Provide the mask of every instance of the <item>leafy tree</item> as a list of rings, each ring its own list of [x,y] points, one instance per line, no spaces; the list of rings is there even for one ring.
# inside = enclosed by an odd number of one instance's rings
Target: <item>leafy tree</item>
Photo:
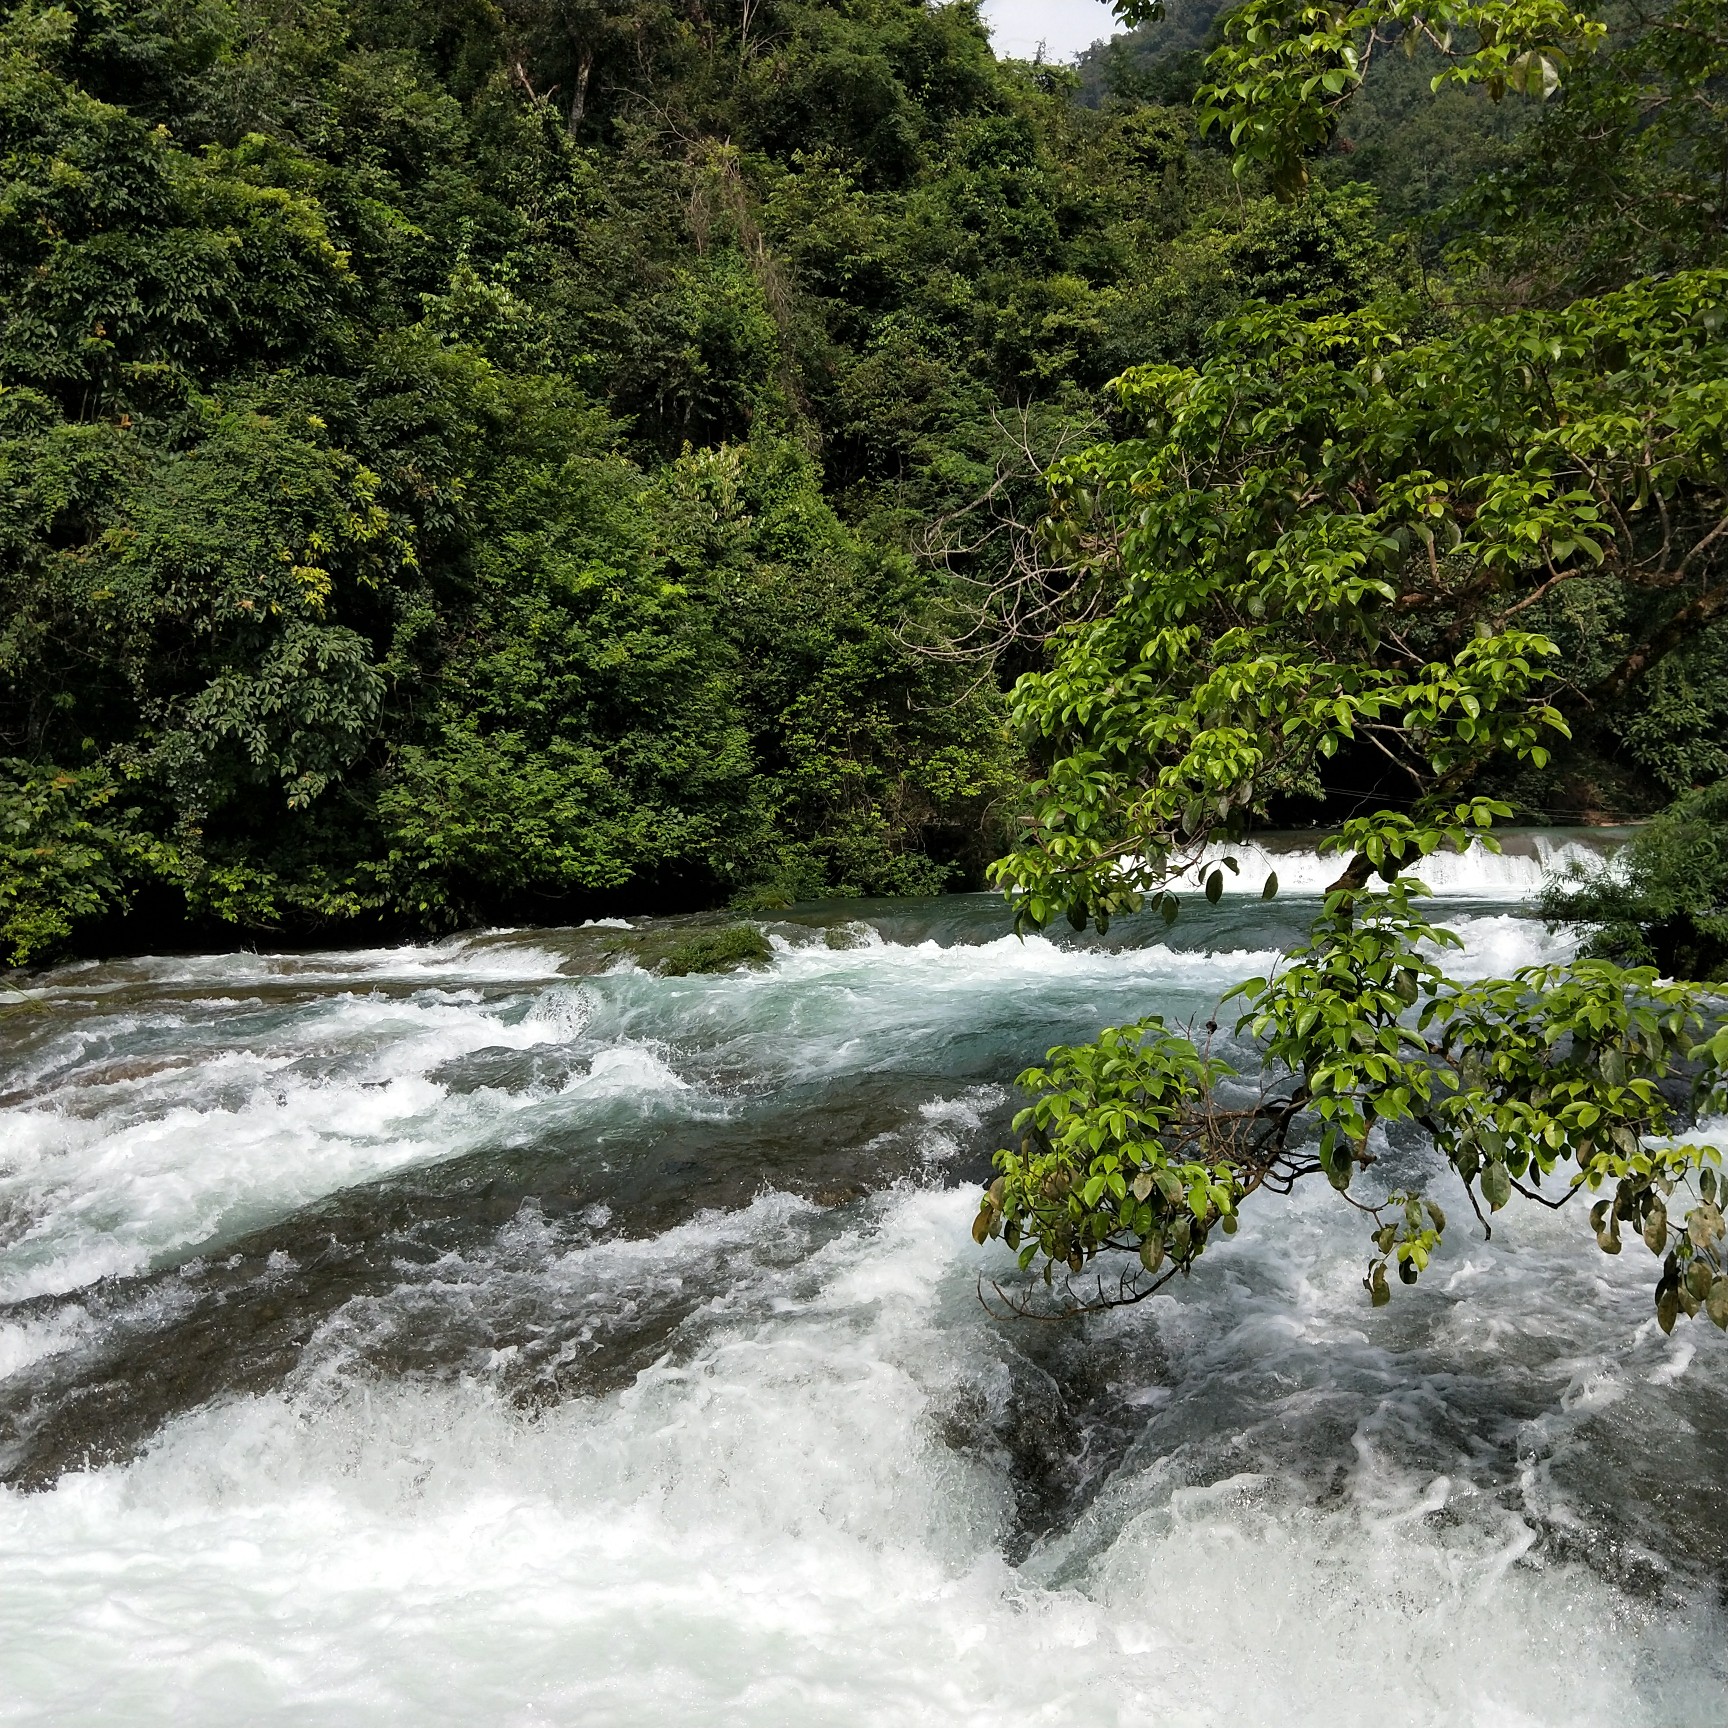
[[[1728,1328],[1718,1149],[1678,1139],[1701,1111],[1722,1106],[1728,1038],[1710,991],[1599,957],[1475,983],[1449,977],[1440,958],[1457,940],[1423,914],[1420,863],[1443,846],[1489,845],[1510,807],[1479,790],[1497,759],[1542,765],[1578,703],[1539,624],[1573,582],[1609,580],[1650,609],[1635,645],[1602,678],[1597,698],[1623,697],[1728,604],[1728,418],[1728,274],[1705,268],[1636,282],[1556,311],[1458,317],[1416,341],[1409,306],[1390,301],[1346,317],[1256,310],[1222,326],[1204,365],[1131,369],[1114,388],[1131,435],[1058,464],[1046,540],[1097,587],[1096,616],[1059,636],[1050,668],[1019,681],[1013,709],[1044,765],[1020,845],[995,868],[1024,928],[1065,917],[1079,929],[1153,904],[1173,919],[1185,875],[1216,900],[1234,860],[1216,854],[1273,800],[1318,790],[1340,756],[1379,764],[1376,796],[1333,837],[1343,864],[1305,943],[1225,997],[1256,1062],[1239,1073],[1204,1039],[1152,1021],[1113,1030],[1021,1077],[1034,1096],[984,1198],[974,1234],[1005,1236],[1024,1266],[1077,1276],[1108,1250],[1137,1257],[1079,1304],[1137,1300],[1192,1263],[1252,1193],[1321,1174],[1374,1221],[1366,1285],[1376,1306],[1426,1268],[1447,1222],[1432,1194],[1358,1192],[1391,1137],[1422,1133],[1456,1173],[1484,1222],[1516,1193],[1555,1207],[1600,1192],[1590,1221],[1605,1252],[1635,1229],[1662,1262],[1654,1297],[1663,1329],[1702,1308]],[[1250,6],[1233,15],[1211,66],[1239,148],[1294,194],[1303,161],[1353,77],[1353,34],[1397,15]],[[1460,65],[1467,76],[1536,79],[1568,14],[1514,6],[1460,14],[1481,44]]]
[[[1607,865],[1576,869],[1546,884],[1542,908],[1551,921],[1580,924],[1590,932],[1587,952],[1630,965],[1655,966],[1665,975],[1719,981],[1728,975],[1728,779],[1686,795],[1642,830]]]

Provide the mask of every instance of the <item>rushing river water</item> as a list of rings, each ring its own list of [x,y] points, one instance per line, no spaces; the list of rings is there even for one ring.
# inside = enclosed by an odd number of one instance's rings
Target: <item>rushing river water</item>
[[[1197,1016],[1299,930],[1328,871],[1314,859],[1246,855],[1238,892],[1176,925],[1118,924],[1107,943],[1013,938],[991,898],[807,909],[772,921],[773,965],[720,977],[659,978],[620,958],[617,928],[498,933],[398,951],[126,961],[58,970],[0,1011],[0,1722],[253,1725],[1120,1724],[1718,1724],[1726,1719],[1728,1341],[1701,1321],[1663,1338],[1650,1316],[1648,1256],[1600,1256],[1578,1218],[1515,1211],[1488,1242],[1459,1222],[1430,1277],[1377,1312],[1365,1303],[1365,1229],[1326,1189],[1255,1204],[1240,1233],[1154,1301],[1082,1324],[999,1323],[980,1308],[976,1281],[1009,1261],[969,1239],[978,1181],[1013,1109],[1011,1076],[1049,1046],[1152,1011]],[[1564,952],[1520,907],[1543,861],[1453,860],[1433,875],[1478,972]],[[1296,897],[1258,901],[1268,861]]]

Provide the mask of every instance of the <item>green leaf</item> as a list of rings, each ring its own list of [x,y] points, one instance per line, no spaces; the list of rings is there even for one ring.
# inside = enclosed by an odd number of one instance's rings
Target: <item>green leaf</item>
[[[1260,894],[1263,901],[1268,901],[1274,898],[1278,891],[1278,877],[1276,871],[1269,872]]]
[[[1480,1184],[1482,1193],[1492,1211],[1498,1211],[1508,1203],[1511,1195],[1511,1181],[1506,1165],[1496,1158],[1482,1173]]]

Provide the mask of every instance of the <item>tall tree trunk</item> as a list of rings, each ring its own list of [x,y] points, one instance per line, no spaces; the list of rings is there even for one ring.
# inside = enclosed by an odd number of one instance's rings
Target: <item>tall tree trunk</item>
[[[579,61],[575,90],[570,106],[567,131],[571,138],[575,137],[584,117],[587,92],[592,64],[592,53],[584,50]]]

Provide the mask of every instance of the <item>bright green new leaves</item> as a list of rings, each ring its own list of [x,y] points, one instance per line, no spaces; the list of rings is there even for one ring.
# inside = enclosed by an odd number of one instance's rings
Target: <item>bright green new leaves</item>
[[[1306,158],[1330,142],[1339,111],[1360,84],[1371,57],[1397,44],[1407,55],[1426,43],[1448,62],[1433,83],[1483,83],[1497,100],[1508,88],[1532,97],[1551,94],[1574,58],[1595,48],[1606,34],[1603,24],[1557,0],[1493,0],[1475,4],[1444,0],[1369,0],[1362,5],[1316,4],[1311,0],[1246,0],[1225,18],[1223,42],[1206,60],[1210,81],[1197,94],[1203,128],[1221,127],[1231,140],[1239,173],[1250,164],[1265,166],[1276,190],[1291,196],[1307,183]],[[1117,15],[1133,24],[1162,15],[1162,0],[1118,0]]]
[[[1235,1026],[1257,1051],[1263,1080],[1251,1093],[1235,1068],[1155,1021],[1103,1033],[1095,1045],[1053,1049],[1048,1065],[1019,1077],[1035,1102],[1016,1119],[1020,1148],[1001,1151],[974,1229],[978,1241],[1001,1235],[1026,1269],[1042,1255],[1046,1283],[1063,1267],[1072,1278],[1108,1249],[1136,1256],[1079,1307],[1139,1300],[1199,1257],[1214,1226],[1234,1234],[1236,1212],[1248,1195],[1320,1174],[1372,1219],[1374,1252],[1364,1283],[1375,1307],[1390,1299],[1389,1272],[1414,1285],[1438,1248],[1448,1221],[1432,1195],[1400,1190],[1366,1202],[1350,1190],[1385,1155],[1387,1134],[1420,1130],[1458,1175],[1482,1224],[1518,1195],[1555,1207],[1607,1188],[1590,1219],[1604,1252],[1619,1253],[1624,1223],[1664,1262],[1654,1296],[1662,1325],[1701,1309],[1728,1326],[1718,1148],[1674,1139],[1702,1111],[1720,1109],[1728,1092],[1728,1028],[1703,1037],[1722,1006],[1700,987],[1659,982],[1652,968],[1626,970],[1600,960],[1525,969],[1507,980],[1452,981],[1435,958],[1458,939],[1421,915],[1421,886],[1398,880],[1379,893],[1343,887],[1329,895],[1309,941],[1291,952],[1268,978],[1247,979],[1227,996],[1248,1005]]]
[[[1394,1192],[1379,1208],[1372,1208],[1377,1218],[1385,1217],[1373,1236],[1378,1258],[1372,1260],[1364,1282],[1374,1307],[1385,1306],[1391,1298],[1386,1269],[1393,1268],[1402,1283],[1414,1284],[1439,1245],[1447,1223],[1444,1212],[1434,1200],[1413,1192]]]
[[[1136,1262],[1118,1278],[1117,1300],[1135,1299],[1199,1258],[1214,1227],[1234,1234],[1237,1203],[1264,1179],[1246,1142],[1238,1144],[1230,1125],[1242,1118],[1204,1108],[1233,1071],[1154,1019],[1102,1033],[1094,1045],[1052,1048],[1047,1067],[1028,1070],[1018,1080],[1035,1098],[1014,1120],[1023,1137],[1018,1150],[997,1153],[1001,1174],[986,1191],[973,1231],[978,1242],[1001,1236],[1026,1269],[1042,1254],[1046,1284],[1059,1264],[1075,1275],[1105,1249],[1132,1250]]]
[[[1644,1140],[1672,1134],[1689,1116],[1670,1097],[1673,1081],[1698,1077],[1685,1091],[1703,1104],[1719,1084],[1720,1057],[1699,1040],[1711,1004],[1696,986],[1658,983],[1653,969],[1623,969],[1599,960],[1528,969],[1510,978],[1462,983],[1447,978],[1434,956],[1457,939],[1421,916],[1412,886],[1399,881],[1382,894],[1332,894],[1308,944],[1289,955],[1270,981],[1252,979],[1232,993],[1253,1004],[1238,1025],[1259,1039],[1271,1064],[1289,1076],[1320,1125],[1315,1156],[1340,1189],[1375,1159],[1370,1140],[1375,1127],[1410,1121],[1428,1132],[1467,1185],[1476,1184],[1490,1211],[1499,1210],[1519,1183],[1540,1190],[1562,1161],[1574,1164],[1574,1182],[1660,1174]]]

